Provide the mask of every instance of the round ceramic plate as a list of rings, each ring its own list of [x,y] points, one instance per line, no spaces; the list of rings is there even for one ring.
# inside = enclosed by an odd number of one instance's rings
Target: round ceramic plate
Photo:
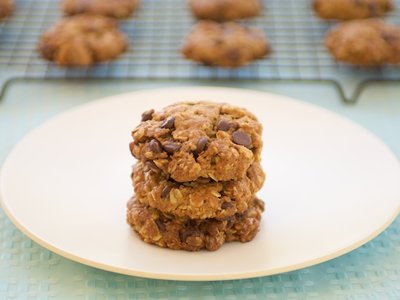
[[[95,267],[121,273],[151,278],[185,280],[222,280],[255,277],[294,270],[329,260],[352,250],[376,236],[386,228],[398,214],[400,205],[400,167],[397,159],[383,143],[363,128],[333,113],[296,100],[261,92],[221,88],[189,87],[135,92],[116,96],[84,105],[55,117],[26,136],[11,152],[2,169],[1,180],[1,200],[6,213],[19,229],[39,244],[70,259]],[[151,108],[158,109],[175,102],[185,100],[206,100],[225,102],[247,108],[256,114],[264,126],[264,147],[262,164],[267,173],[267,181],[258,196],[266,202],[261,229],[255,239],[248,243],[228,243],[216,252],[203,251],[194,253],[164,249],[149,245],[141,241],[126,223],[126,203],[133,192],[130,179],[131,165],[135,163],[128,150],[131,130],[140,122],[141,112]]]

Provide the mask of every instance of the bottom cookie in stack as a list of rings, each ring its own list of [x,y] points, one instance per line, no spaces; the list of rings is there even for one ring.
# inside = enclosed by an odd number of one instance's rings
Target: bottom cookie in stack
[[[133,196],[128,203],[127,221],[138,234],[143,241],[163,247],[178,250],[196,251],[204,249],[211,251],[218,250],[225,242],[238,241],[243,243],[251,241],[256,235],[259,230],[262,212],[264,211],[264,202],[254,197],[247,210],[242,213],[237,213],[231,217],[220,219],[213,218],[200,220],[184,218],[179,218],[163,213],[156,209],[140,203]]]

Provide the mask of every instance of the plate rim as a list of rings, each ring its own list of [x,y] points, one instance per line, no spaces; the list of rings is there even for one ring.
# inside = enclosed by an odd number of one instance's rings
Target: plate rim
[[[396,211],[392,215],[382,226],[372,233],[349,246],[343,248],[333,253],[315,258],[304,262],[284,267],[276,268],[264,271],[259,271],[214,275],[186,275],[170,273],[169,274],[139,271],[97,262],[93,260],[87,259],[63,250],[37,236],[21,223],[13,214],[5,202],[3,191],[3,170],[7,164],[11,155],[20,143],[53,120],[87,107],[94,106],[100,102],[116,101],[115,97],[159,92],[169,90],[190,90],[188,89],[208,90],[247,93],[254,93],[260,96],[270,96],[282,100],[301,104],[313,109],[321,110],[359,128],[384,146],[388,152],[394,156],[400,165],[400,161],[390,148],[380,138],[370,131],[356,122],[348,118],[326,108],[295,98],[279,94],[244,88],[218,87],[214,86],[172,86],[152,89],[141,89],[91,100],[87,103],[81,104],[65,110],[45,120],[40,124],[27,132],[12,148],[7,155],[0,169],[0,205],[11,222],[26,236],[42,247],[72,261],[103,270],[120,274],[151,279],[185,281],[223,281],[254,278],[279,274],[294,271],[323,263],[348,253],[356,249],[375,238],[389,227],[394,221],[400,213],[400,200]]]

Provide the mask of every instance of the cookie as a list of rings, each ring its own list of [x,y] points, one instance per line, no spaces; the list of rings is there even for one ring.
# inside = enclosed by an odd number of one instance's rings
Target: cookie
[[[313,0],[313,8],[318,16],[324,19],[348,20],[355,19],[360,19],[383,16],[390,11],[394,9],[394,4],[393,0]]]
[[[0,19],[3,19],[11,15],[14,9],[14,4],[13,0],[0,0]]]
[[[68,15],[83,14],[87,14],[100,15],[113,18],[126,18],[132,15],[137,9],[139,5],[139,0],[78,0],[64,0],[62,3],[62,9],[64,13]]]
[[[208,178],[218,181],[238,180],[245,177],[250,165],[259,160],[262,146],[261,136],[262,132],[262,126],[253,114],[244,109],[222,103],[200,102],[184,102],[169,106],[157,112],[150,110],[142,113],[142,121],[132,132],[133,141],[130,145],[130,150],[134,157],[145,163],[148,168],[152,168],[156,172],[163,172],[177,182],[188,182],[197,180],[201,178]]]
[[[102,16],[86,15],[79,15],[68,17],[62,20],[46,32],[44,33],[39,42],[38,48],[43,58],[64,66],[88,66],[96,63],[114,59],[126,50],[128,44],[125,35],[118,30],[117,22],[111,19]]]
[[[326,47],[337,61],[363,66],[379,66],[387,63],[396,64],[400,63],[400,27],[393,26],[385,23],[383,21],[372,19],[360,20],[349,21],[339,24],[332,29],[327,35],[325,42]]]
[[[259,163],[253,164],[249,169],[245,177],[237,181],[227,181],[217,182],[207,179],[184,183],[178,183],[168,179],[168,177],[159,172],[155,172],[139,161],[136,165],[132,174],[132,179],[136,195],[136,199],[143,204],[148,205],[170,215],[195,219],[218,218],[230,217],[236,213],[245,211],[254,197],[254,194],[261,189],[265,179],[265,175]]]
[[[182,54],[187,58],[205,65],[212,66],[218,66],[232,68],[246,65],[255,60],[260,59],[270,52],[269,44],[266,38],[260,30],[252,27],[247,27],[234,23],[219,23],[211,21],[201,21],[194,26],[190,34],[186,37],[181,50]]]
[[[260,14],[262,9],[261,0],[189,0],[189,6],[194,16],[199,19],[205,19],[217,21],[229,21],[239,19],[249,18],[254,17]]]
[[[229,218],[219,220],[215,219],[197,220],[174,218],[155,209],[142,204],[133,198],[128,202],[127,221],[138,234],[141,239],[147,243],[156,245],[162,247],[178,250],[197,251],[204,249],[211,251],[218,250],[225,242],[238,241],[243,243],[251,241],[259,231],[261,216],[264,209],[264,204],[261,200],[255,199],[247,210],[243,213],[239,213]]]

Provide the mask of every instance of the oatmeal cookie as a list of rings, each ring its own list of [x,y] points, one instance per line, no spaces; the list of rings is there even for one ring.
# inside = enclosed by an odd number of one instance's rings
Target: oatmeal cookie
[[[313,8],[318,16],[324,19],[348,20],[355,19],[359,19],[383,16],[390,11],[394,9],[394,4],[393,0],[313,0]]]
[[[259,15],[262,9],[262,5],[260,0],[189,0],[189,6],[194,16],[199,19],[207,19],[217,21],[232,21],[230,20],[249,18]]]
[[[62,9],[64,13],[68,15],[83,14],[89,14],[100,15],[109,17],[114,18],[126,18],[132,15],[137,9],[139,5],[139,0],[74,0],[63,0],[62,5]]]
[[[199,102],[185,102],[171,105],[157,112],[150,110],[142,113],[142,122],[132,131],[133,141],[130,145],[130,149],[133,156],[142,161],[156,172],[160,170],[178,182],[185,182],[194,181],[200,178],[210,178],[216,181],[238,180],[245,177],[250,165],[259,160],[262,146],[261,136],[262,132],[262,126],[253,114],[244,109],[221,103]]]
[[[325,40],[325,44],[327,48],[336,60],[347,63],[363,66],[379,66],[387,63],[396,64],[400,63],[400,27],[393,26],[385,23],[383,21],[372,19],[360,20],[348,21],[337,25],[328,33]]]
[[[255,28],[247,27],[234,23],[218,23],[211,21],[202,21],[193,27],[192,31],[186,38],[182,47],[181,52],[186,58],[211,66],[218,66],[232,68],[246,65],[255,60],[260,59],[270,52],[269,44],[266,38],[260,30]]]
[[[136,199],[143,204],[148,205],[170,215],[195,219],[218,218],[225,218],[244,211],[248,209],[248,205],[253,199],[256,192],[260,190],[264,182],[265,176],[259,163],[253,164],[249,169],[245,177],[237,181],[227,181],[217,182],[207,179],[184,183],[179,183],[169,180],[167,176],[159,172],[155,173],[152,169],[140,162],[135,165],[132,175],[132,179],[136,195]]]
[[[39,42],[38,48],[43,58],[55,62],[60,65],[71,66],[88,66],[95,63],[114,59],[127,49],[127,40],[124,34],[119,31],[116,21],[102,16],[86,15],[76,15],[62,20],[46,32],[44,33]]]
[[[11,15],[14,9],[14,1],[12,0],[0,0],[0,19],[2,19],[7,17]]]
[[[127,221],[138,234],[141,239],[147,243],[156,245],[161,247],[179,250],[196,251],[204,249],[211,251],[218,250],[225,242],[238,241],[243,243],[251,241],[255,236],[259,230],[262,213],[264,209],[264,204],[261,200],[255,199],[244,213],[238,213],[231,217],[219,220],[215,219],[197,220],[174,218],[155,209],[142,204],[136,201],[134,197],[128,202]]]

